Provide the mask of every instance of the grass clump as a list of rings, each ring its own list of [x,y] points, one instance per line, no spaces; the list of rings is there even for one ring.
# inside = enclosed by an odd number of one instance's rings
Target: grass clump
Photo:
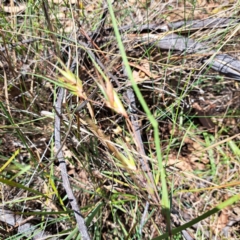
[[[162,5],[150,2],[131,1],[84,3],[65,1],[17,2],[3,3],[0,36],[0,82],[1,86],[0,119],[0,154],[1,158],[0,177],[2,198],[1,215],[1,238],[10,239],[45,238],[54,239],[81,239],[81,228],[67,191],[71,187],[82,218],[91,239],[194,239],[238,239],[239,187],[239,103],[238,84],[235,79],[221,74],[204,65],[205,58],[224,53],[237,59],[238,43],[236,35],[238,27],[231,22],[218,28],[209,27],[169,29],[170,23],[185,21],[186,25],[197,20],[226,17],[237,18],[238,4],[233,8],[230,4],[217,12],[217,6],[206,6],[196,3],[186,2],[177,6],[169,2]],[[209,52],[189,52],[163,48],[164,40],[170,33],[196,41],[209,47]],[[64,163],[67,172],[61,171]],[[62,123],[58,127],[56,118]],[[69,186],[64,176],[70,180]]]

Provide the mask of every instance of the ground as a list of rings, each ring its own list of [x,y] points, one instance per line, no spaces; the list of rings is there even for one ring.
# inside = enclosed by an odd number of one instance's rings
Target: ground
[[[68,176],[75,197],[92,239],[165,239],[163,234],[173,234],[173,239],[240,239],[239,218],[240,214],[239,195],[240,152],[239,113],[240,95],[238,77],[217,71],[204,64],[205,60],[218,54],[228,54],[238,63],[239,57],[239,4],[232,1],[198,1],[194,2],[154,1],[114,1],[112,5],[121,37],[116,34],[109,6],[101,1],[90,2],[60,1],[24,2],[5,1],[1,6],[0,41],[0,123],[1,197],[0,234],[3,239],[26,239],[32,235],[32,239],[42,239],[35,231],[27,231],[31,226],[41,230],[42,236],[51,239],[79,239],[80,236],[63,176]],[[177,44],[169,50],[170,40],[160,44],[168,34],[174,34],[185,39],[190,39],[205,46],[209,51],[179,50]],[[233,20],[227,23],[212,26],[190,27],[193,21],[210,20],[223,18]],[[60,114],[56,100],[60,98],[61,89],[65,89]],[[57,147],[56,130],[60,130],[61,148]],[[182,21],[188,26],[175,29],[171,26]],[[66,161],[67,175],[60,167]],[[59,152],[64,152],[64,161],[58,158]],[[56,125],[56,118],[61,119],[61,128]],[[132,78],[138,88],[132,91]],[[124,51],[119,47],[122,42]],[[147,170],[143,168],[145,161]]]

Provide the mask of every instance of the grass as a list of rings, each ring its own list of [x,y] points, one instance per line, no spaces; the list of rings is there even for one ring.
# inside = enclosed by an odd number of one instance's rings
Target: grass
[[[153,46],[149,47],[127,39],[126,33],[119,33],[119,26],[131,23],[134,27],[142,22],[151,24],[161,11],[161,19],[171,15],[169,7],[157,5],[148,8],[126,2],[113,5],[108,0],[108,12],[106,26],[113,26],[114,31],[109,38],[94,40],[99,49],[89,47],[104,64],[104,70],[78,39],[79,33],[77,29],[82,26],[80,41],[86,42],[87,37],[82,35],[95,31],[98,27],[102,12],[102,4],[98,3],[96,9],[89,3],[85,3],[84,8],[77,10],[76,6],[66,3],[61,6],[49,3],[44,14],[41,2],[32,3],[28,1],[23,12],[1,13],[0,48],[5,48],[0,54],[0,82],[1,86],[0,117],[0,131],[1,139],[0,150],[1,162],[0,173],[2,209],[11,211],[13,215],[20,216],[48,238],[53,235],[58,239],[81,239],[74,215],[64,189],[54,146],[54,125],[53,116],[57,114],[54,108],[60,86],[66,89],[61,120],[62,147],[72,188],[92,239],[167,239],[172,234],[174,239],[183,239],[183,229],[197,239],[226,239],[222,231],[230,219],[234,221],[239,211],[239,128],[238,117],[239,97],[236,93],[239,87],[237,82],[207,68],[203,69],[200,63],[201,54],[182,55],[173,51],[162,51]],[[240,50],[236,34],[238,27],[231,26],[220,31],[200,29],[194,33],[189,31],[185,35],[197,40],[217,38],[212,47],[232,55]],[[132,127],[129,105],[124,97],[125,91],[130,85],[133,89],[136,97],[142,137],[146,156],[142,156]],[[1,239],[27,239],[37,231],[26,233],[20,231],[17,222],[7,225],[1,216]],[[213,130],[203,126],[195,109],[206,109],[204,119],[221,121],[220,125],[216,124]],[[237,220],[228,231],[228,239],[239,239],[239,224]],[[98,88],[96,94],[77,115],[73,110],[91,95],[92,89]],[[199,18],[199,9],[205,8],[195,4],[185,3],[184,8],[192,11],[193,18]],[[219,12],[215,15],[220,17],[223,12],[228,16],[234,16],[240,8],[236,5],[234,10],[230,7]],[[153,73],[158,78],[142,80],[147,74],[137,69],[133,64]],[[140,161],[142,157],[149,162],[151,172],[146,173],[141,168]],[[118,83],[109,77],[109,73],[118,77]],[[66,23],[72,24],[72,32],[67,31]],[[34,41],[27,43],[23,42],[30,39]],[[65,18],[61,13],[65,10]]]

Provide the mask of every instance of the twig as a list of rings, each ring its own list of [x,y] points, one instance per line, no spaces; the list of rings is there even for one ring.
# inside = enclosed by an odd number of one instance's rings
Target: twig
[[[60,52],[57,39],[56,35],[55,35],[51,20],[50,21],[50,16],[48,10],[49,10],[49,6],[48,1],[44,0],[42,0],[42,5],[44,14],[47,24],[48,28],[50,32],[50,35],[53,40],[55,47],[55,51],[56,55],[60,58]]]
[[[128,88],[126,92],[127,101],[129,105],[130,117],[131,122],[133,127],[134,135],[138,146],[137,146],[140,153],[141,154],[140,161],[142,169],[145,172],[149,170],[149,168],[148,163],[143,159],[146,155],[141,137],[140,127],[139,126],[138,121],[138,117],[136,113],[136,109],[137,109],[135,100],[135,96],[132,89],[130,88]]]
[[[137,147],[140,154],[140,161],[142,170],[146,173],[149,179],[148,180],[148,181],[155,192],[155,195],[152,194],[151,196],[154,197],[155,202],[158,203],[160,202],[159,196],[158,196],[156,187],[152,173],[148,163],[142,140],[139,123],[138,122],[138,118],[136,114],[137,111],[135,110],[137,109],[136,105],[135,96],[133,90],[130,88],[128,88],[125,95],[128,103],[129,104],[130,118],[132,125],[133,130],[134,138],[136,142]]]
[[[149,202],[147,201],[145,206],[144,211],[142,215],[142,216],[139,229],[140,235],[142,235],[142,230],[145,223],[146,216],[148,212],[149,204]]]
[[[108,8],[105,4],[104,0],[103,2],[103,6],[102,6],[104,10],[103,11],[101,19],[99,22],[99,25],[96,30],[92,33],[90,37],[91,37],[92,42],[96,42],[94,41],[100,36],[101,36],[104,31],[104,26],[107,18]]]
[[[94,61],[95,61],[106,74],[107,76],[113,80],[114,80],[114,81],[118,86],[119,87],[121,86],[117,78],[113,74],[108,71],[106,66],[104,66],[104,65],[98,57],[96,57],[92,50],[89,48],[87,44],[82,41],[79,41],[79,43],[92,59]]]
[[[88,233],[86,224],[85,223],[84,219],[81,214],[75,197],[71,188],[71,186],[68,178],[66,164],[63,154],[62,150],[58,152],[61,147],[61,134],[60,132],[61,124],[59,116],[56,113],[55,118],[55,130],[54,128],[55,136],[55,144],[56,150],[58,153],[57,156],[56,156],[59,162],[59,165],[61,172],[63,183],[64,188],[66,192],[74,213],[77,223],[79,231],[81,234],[82,240],[90,240],[90,237]],[[64,89],[61,88],[58,97],[56,104],[56,109],[59,114],[61,114],[61,107],[63,99],[64,93]]]
[[[237,25],[239,22],[239,20],[234,18],[207,18],[209,19],[197,20],[181,21],[165,23],[163,21],[156,24],[155,23],[128,25],[120,26],[118,30],[122,33],[130,31],[139,33],[144,31],[149,33],[160,32],[166,32],[170,30],[176,30],[178,29],[181,33],[185,31],[196,31],[202,29],[211,29],[218,28],[216,29]],[[109,28],[104,28],[105,32],[111,32],[113,31],[113,27],[107,27]]]
[[[98,89],[98,87],[96,87],[90,95],[88,99],[84,100],[80,105],[76,107],[73,113],[73,115],[69,123],[69,126],[64,138],[61,144],[61,146],[58,150],[56,154],[57,157],[58,154],[62,149],[66,141],[68,136],[70,133],[72,125],[74,118],[74,114],[77,113],[83,109],[86,105],[95,95]],[[57,111],[56,110],[56,114],[59,114]],[[60,117],[59,115],[57,116]]]

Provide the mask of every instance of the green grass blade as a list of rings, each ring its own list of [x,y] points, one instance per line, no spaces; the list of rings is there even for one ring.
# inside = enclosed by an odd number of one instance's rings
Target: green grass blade
[[[6,162],[7,163],[4,163],[2,167],[0,169],[0,173],[12,162],[19,153],[19,149],[17,149],[14,153]]]
[[[174,235],[186,229],[203,220],[220,211],[228,206],[229,206],[235,203],[240,200],[240,194],[239,194],[232,197],[220,204],[215,207],[209,211],[196,218],[189,222],[183,225],[172,230],[172,235]],[[167,233],[161,236],[157,237],[151,240],[160,240],[165,239],[169,237],[169,234]]]
[[[109,11],[111,18],[115,34],[118,44],[124,65],[126,69],[127,73],[137,97],[145,112],[149,120],[153,127],[154,131],[154,138],[157,154],[159,172],[161,173],[162,197],[162,201],[161,203],[163,211],[163,213],[165,216],[167,221],[168,229],[170,229],[170,206],[167,188],[165,169],[164,169],[162,161],[162,156],[160,148],[160,141],[158,127],[158,123],[152,114],[145,101],[133,77],[132,73],[126,54],[125,49],[121,40],[121,38],[117,23],[112,6],[111,2],[110,0],[106,1],[108,2]]]
[[[12,181],[2,178],[0,178],[0,182],[1,182],[10,186],[15,187],[31,192],[35,194],[40,195],[44,197],[45,195],[40,192],[24,186],[25,185],[20,184],[16,182]]]

